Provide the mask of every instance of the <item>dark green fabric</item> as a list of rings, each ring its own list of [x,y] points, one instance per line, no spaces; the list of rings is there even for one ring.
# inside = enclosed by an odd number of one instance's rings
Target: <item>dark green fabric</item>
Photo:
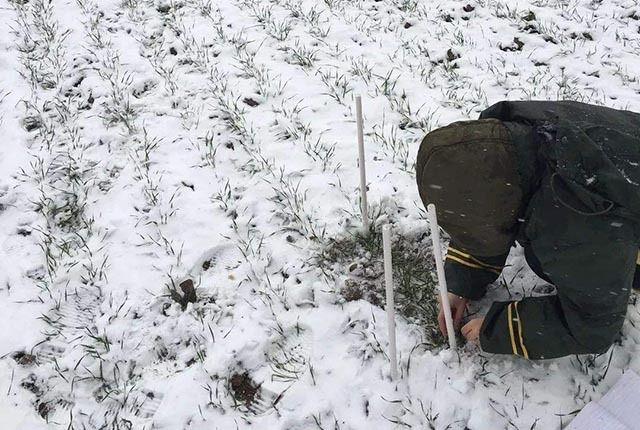
[[[435,203],[440,226],[465,250],[477,256],[492,256],[507,253],[517,231],[514,227],[522,202],[522,192],[518,185],[519,179],[516,169],[514,151],[508,130],[499,120],[458,122],[431,132],[423,140],[418,155],[416,173],[419,192],[425,205]]]
[[[637,188],[640,183],[640,114],[632,112],[568,101],[553,102],[543,101],[510,102],[506,101],[493,105],[480,115],[480,119],[487,119],[491,118],[534,126],[541,146],[540,152],[548,166],[563,179],[572,193],[593,213],[604,211],[612,201],[624,215],[636,220],[640,220],[640,193]]]
[[[526,255],[535,256],[537,269],[556,286],[557,295],[537,298],[525,298],[519,302],[519,314],[523,332],[523,340],[532,359],[553,358],[573,354],[602,352],[610,346],[622,325],[633,280],[638,246],[633,224],[623,218],[611,215],[595,217],[584,216],[556,203],[550,183],[546,180],[530,202],[525,228],[525,236],[529,238]],[[486,352],[513,354],[507,327],[506,303],[494,303],[485,320],[481,335],[481,347]]]
[[[502,102],[484,111],[480,118],[494,118],[531,127],[534,131],[535,160],[518,160],[536,171],[530,181],[538,187],[532,191],[518,239],[524,247],[527,260],[533,269],[556,286],[557,296],[522,299],[518,306],[523,342],[531,359],[553,358],[571,354],[603,352],[610,346],[623,324],[630,290],[633,284],[639,243],[638,230],[640,216],[640,114],[570,102]],[[480,339],[482,349],[488,352],[513,354],[507,314],[508,303],[494,303],[484,322]],[[517,347],[515,353],[522,355],[522,349]]]
[[[519,182],[523,195],[523,208],[526,208],[527,203],[530,198],[532,193],[539,186],[536,182],[541,166],[535,161],[539,159],[537,152],[538,148],[535,143],[536,139],[534,127],[525,124],[514,122],[503,122],[509,131],[511,138],[511,142],[515,150],[516,165],[520,181]]]
[[[445,276],[447,280],[447,287],[448,291],[459,296],[472,300],[477,300],[481,298],[485,295],[487,286],[497,280],[499,274],[485,269],[473,268],[450,259],[445,260]],[[494,257],[475,257],[479,260],[490,265],[503,267],[508,254]],[[459,247],[454,242],[450,246]]]
[[[517,241],[524,247],[527,262],[538,275],[556,286],[557,295],[537,298],[525,298],[517,302],[494,303],[486,317],[481,331],[480,342],[484,352],[525,355],[532,359],[544,359],[584,353],[600,353],[607,350],[619,332],[624,320],[630,289],[640,280],[634,279],[640,234],[640,114],[572,102],[501,102],[483,112],[479,118],[502,120],[513,138],[518,174],[524,202],[518,225]],[[484,294],[486,286],[481,284],[495,275],[489,273],[479,276],[479,270],[447,260],[446,266],[447,280],[452,292],[470,298],[478,298]]]

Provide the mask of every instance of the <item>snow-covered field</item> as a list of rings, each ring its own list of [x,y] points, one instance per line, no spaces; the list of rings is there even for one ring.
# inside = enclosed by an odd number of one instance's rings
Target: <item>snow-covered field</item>
[[[189,1],[115,0],[0,0],[0,428],[5,429],[472,429],[563,429],[579,409],[611,387],[626,368],[640,371],[640,308],[632,303],[621,341],[606,354],[541,362],[482,354],[473,344],[451,352],[429,333],[429,320],[398,318],[398,345],[402,380],[390,381],[385,317],[381,303],[343,294],[351,273],[371,271],[376,256],[358,247],[352,261],[324,262],[318,258],[325,246],[354,234],[360,226],[354,96],[363,95],[370,209],[376,229],[391,221],[397,243],[418,243],[428,258],[427,222],[412,173],[419,142],[427,131],[455,120],[475,118],[481,110],[502,99],[571,99],[640,111],[640,8],[635,0],[444,1],[440,0],[208,0]],[[507,269],[486,300],[549,292],[549,287],[529,272],[515,249]],[[195,281],[195,303],[178,287],[187,278]],[[428,294],[418,302],[434,304]]]

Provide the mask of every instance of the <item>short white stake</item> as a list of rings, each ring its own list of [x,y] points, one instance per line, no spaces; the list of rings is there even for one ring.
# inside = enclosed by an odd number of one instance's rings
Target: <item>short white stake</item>
[[[384,262],[386,294],[386,302],[387,320],[389,340],[389,354],[391,365],[391,377],[395,382],[398,378],[396,343],[395,311],[394,304],[393,275],[391,244],[391,237],[390,239],[391,226],[387,224],[383,226],[382,230],[383,236]]]
[[[442,259],[442,252],[441,248],[439,228],[437,219],[436,208],[434,204],[429,204],[427,208],[433,244],[434,255],[436,266],[442,305],[444,310],[445,320],[448,335],[449,343],[451,349],[457,349],[456,341],[451,312],[451,309],[448,297],[448,292],[444,268],[444,263]]]
[[[364,233],[368,234],[369,230],[368,207],[367,199],[366,176],[365,156],[364,147],[363,126],[362,103],[361,95],[356,96],[356,117],[359,158],[360,180],[361,210]]]

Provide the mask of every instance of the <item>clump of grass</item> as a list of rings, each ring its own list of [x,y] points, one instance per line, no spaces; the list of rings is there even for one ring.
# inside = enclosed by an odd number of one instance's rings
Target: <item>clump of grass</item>
[[[296,40],[295,44],[284,49],[289,52],[290,56],[289,62],[292,64],[301,66],[303,68],[310,68],[314,65],[317,58],[318,50],[314,49],[308,47]]]
[[[396,304],[398,313],[411,322],[423,326],[426,342],[434,347],[444,346],[445,340],[439,333],[437,325],[438,304],[434,262],[432,249],[427,232],[420,234],[396,234],[393,240],[392,251]],[[377,306],[383,306],[385,301],[384,270],[381,226],[372,226],[367,235],[361,232],[348,232],[341,237],[328,238],[315,255],[313,263],[320,268],[328,279],[335,280],[346,277],[339,289],[339,295],[345,301],[365,300]]]

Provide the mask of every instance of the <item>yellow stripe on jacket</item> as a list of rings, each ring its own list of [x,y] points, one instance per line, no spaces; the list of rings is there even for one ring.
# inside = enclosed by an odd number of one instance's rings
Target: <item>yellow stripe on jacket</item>
[[[519,302],[515,302],[514,308],[515,310],[517,321],[519,338],[521,349],[525,358],[529,359],[529,355],[527,350],[524,344],[522,332],[522,328],[523,326],[522,321],[519,314],[518,307]]]
[[[447,251],[447,259],[457,262],[468,267],[489,271],[498,275],[502,272],[502,267],[490,265],[481,261],[474,257],[468,254],[462,252],[451,247],[449,247]]]
[[[508,326],[510,338],[512,349],[514,355],[520,355],[518,352],[515,340],[515,337],[513,325],[513,316],[512,309],[513,303],[509,303],[507,307],[507,312]]]

